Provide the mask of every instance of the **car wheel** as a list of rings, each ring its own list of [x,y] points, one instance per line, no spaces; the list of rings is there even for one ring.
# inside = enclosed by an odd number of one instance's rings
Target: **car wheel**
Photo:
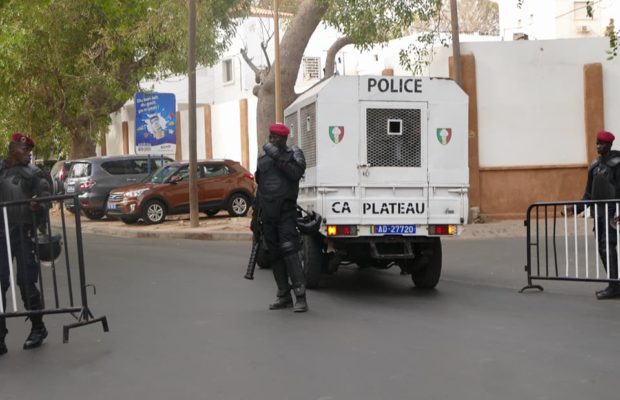
[[[214,209],[210,209],[205,211],[205,214],[210,217],[214,216],[218,214],[219,210]]]
[[[84,214],[88,219],[93,220],[101,220],[104,216],[105,215],[104,211],[94,210],[83,210]]]
[[[240,217],[244,216],[248,213],[250,204],[249,205],[249,200],[247,196],[241,193],[235,193],[229,198],[228,205],[227,209],[230,216],[235,217]]]
[[[414,264],[418,264],[411,270],[412,281],[417,288],[426,289],[432,289],[438,284],[441,273],[442,265],[442,253],[441,242],[439,238],[434,238],[433,242],[422,247],[421,252],[416,254],[417,258],[413,260]]]
[[[158,224],[164,222],[166,215],[166,210],[164,205],[161,201],[155,200],[150,200],[143,206],[142,213],[142,218],[146,224]]]
[[[138,218],[136,217],[120,217],[120,220],[124,223],[129,225],[132,224],[136,223],[138,220]]]

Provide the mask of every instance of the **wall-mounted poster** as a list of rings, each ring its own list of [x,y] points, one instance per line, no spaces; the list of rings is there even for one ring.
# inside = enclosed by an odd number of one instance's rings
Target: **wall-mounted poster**
[[[171,93],[144,93],[140,92],[135,94],[134,100],[135,108],[135,154],[174,155],[176,151],[176,102],[175,95]]]

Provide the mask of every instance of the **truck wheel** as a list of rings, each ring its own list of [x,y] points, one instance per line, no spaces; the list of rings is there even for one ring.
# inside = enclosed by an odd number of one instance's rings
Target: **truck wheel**
[[[420,253],[417,257],[422,257],[424,263],[411,271],[412,281],[417,288],[426,289],[433,289],[437,284],[441,275],[442,261],[442,253],[441,242],[439,238],[432,238],[433,241],[420,247]]]
[[[306,284],[307,288],[314,288],[318,287],[323,267],[324,257],[320,235],[302,235],[301,252],[303,266],[306,277]]]

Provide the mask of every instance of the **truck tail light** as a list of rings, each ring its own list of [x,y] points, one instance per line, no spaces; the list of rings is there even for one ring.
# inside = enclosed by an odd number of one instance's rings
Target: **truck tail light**
[[[456,235],[457,233],[457,226],[455,225],[429,225],[429,234],[432,235]]]
[[[245,172],[243,175],[245,179],[246,178],[249,179],[253,181],[255,178],[253,174],[249,172]]]
[[[357,235],[357,226],[353,225],[327,225],[327,236],[353,236]]]

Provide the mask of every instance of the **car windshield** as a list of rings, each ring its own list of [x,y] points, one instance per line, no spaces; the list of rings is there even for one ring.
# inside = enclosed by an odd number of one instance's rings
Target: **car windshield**
[[[176,166],[167,165],[160,168],[153,174],[146,178],[146,182],[153,183],[164,183],[168,181],[168,179],[178,171],[180,167],[178,165]]]

